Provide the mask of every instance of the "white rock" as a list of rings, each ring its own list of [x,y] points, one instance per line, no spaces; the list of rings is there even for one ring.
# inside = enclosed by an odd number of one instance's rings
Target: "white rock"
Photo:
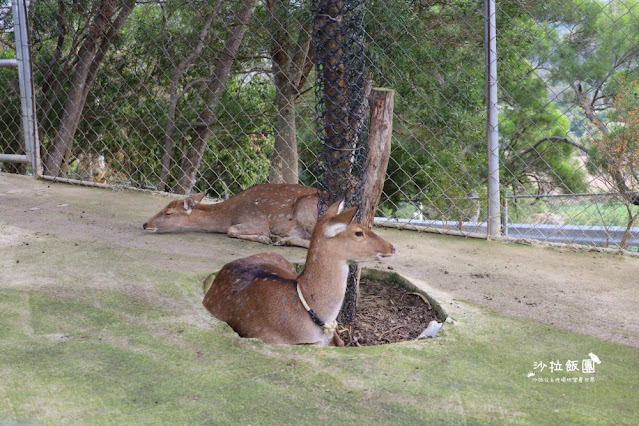
[[[429,324],[425,330],[419,335],[417,339],[423,339],[428,337],[433,338],[435,337],[441,328],[443,324],[438,322],[434,320],[429,323]]]

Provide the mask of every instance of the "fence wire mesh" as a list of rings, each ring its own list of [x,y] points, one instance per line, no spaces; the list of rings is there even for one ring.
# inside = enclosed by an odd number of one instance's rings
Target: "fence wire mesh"
[[[212,196],[225,197],[257,182],[300,182],[318,187],[322,175],[319,161],[325,145],[316,130],[315,117],[313,19],[311,1],[81,0],[40,0],[29,3],[29,19],[40,142],[45,175],[181,193],[205,191]],[[627,247],[636,250],[639,245],[638,214],[639,118],[639,6],[637,0],[554,0],[546,2],[509,0],[496,2],[501,195],[508,203],[506,228],[511,236],[514,224],[529,224],[545,237],[619,226],[624,237],[600,243],[593,239],[584,243]],[[363,27],[367,77],[371,85],[396,89],[392,152],[378,216],[461,229],[471,225],[478,229],[486,219],[487,170],[483,2],[463,0],[441,1],[362,1]],[[0,153],[21,153],[16,71],[0,67]],[[15,57],[10,0],[0,0],[0,58]],[[24,166],[2,162],[2,171],[25,173]],[[582,197],[555,197],[568,194],[590,194]]]
[[[13,29],[13,16],[11,3],[0,2],[0,86],[3,90],[0,90],[0,154],[25,155],[25,150],[21,130],[21,113],[20,98],[19,75],[17,71],[17,67],[9,66],[8,61],[16,59],[15,43],[11,43],[5,33],[9,29]],[[9,172],[24,174],[28,170],[24,164],[6,163],[0,163],[0,169]],[[13,41],[13,34],[11,34],[10,40]]]
[[[319,186],[323,194],[320,198],[319,209],[321,215],[331,203],[344,199],[348,206],[361,204],[365,179],[367,152],[367,139],[366,80],[364,42],[363,7],[361,0],[314,0],[312,6],[314,17],[313,40],[315,47],[316,81],[315,85],[316,97],[316,125],[318,138],[323,147],[319,157]]]
[[[362,0],[313,0],[312,7],[314,21],[312,42],[315,46],[316,81],[315,85],[316,99],[316,126],[318,137],[323,147],[319,156],[319,182],[320,194],[318,204],[318,212],[321,216],[331,204],[343,200],[348,207],[362,204],[367,158],[366,81],[363,19],[364,15]],[[359,273],[357,264],[350,264],[345,297],[340,319],[341,323],[351,324],[355,323]],[[357,212],[355,219],[361,223],[362,209]]]

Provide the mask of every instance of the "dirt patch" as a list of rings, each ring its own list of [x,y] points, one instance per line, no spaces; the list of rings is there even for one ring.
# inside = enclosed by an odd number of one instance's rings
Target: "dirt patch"
[[[304,262],[307,251],[294,247],[272,247],[229,238],[222,234],[189,233],[177,234],[144,234],[141,224],[167,204],[167,197],[132,191],[89,188],[39,181],[27,177],[0,173],[0,285],[32,285],[35,276],[42,286],[72,277],[85,281],[96,273],[102,278],[127,263],[137,266],[120,284],[134,287],[145,275],[146,267],[157,268],[167,273],[203,276],[235,259],[266,251],[277,251],[293,262]],[[395,246],[397,254],[375,265],[378,270],[390,266],[403,277],[411,277],[458,300],[484,307],[504,315],[528,320],[625,344],[639,347],[639,257],[613,254],[608,251],[588,251],[565,246],[544,246],[501,241],[491,241],[388,229],[375,228],[376,232]],[[164,293],[182,301],[180,294],[170,291],[171,279],[164,276],[153,281],[166,284]],[[110,246],[121,247],[116,256],[105,257]]]
[[[384,281],[372,280],[363,278],[360,282],[360,297],[357,308],[358,317],[356,324],[340,327],[339,334],[347,346],[369,346],[393,343],[417,339],[432,320],[442,322],[437,313],[432,307],[426,298],[420,293],[410,291],[400,284],[392,281]]]

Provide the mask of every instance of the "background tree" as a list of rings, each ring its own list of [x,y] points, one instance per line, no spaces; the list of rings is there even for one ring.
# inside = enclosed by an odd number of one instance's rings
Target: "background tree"
[[[485,96],[483,84],[485,71],[483,30],[483,8],[478,3],[459,1],[446,4],[396,1],[366,3],[370,12],[368,34],[371,38],[369,48],[370,67],[376,84],[394,87],[398,92],[395,109],[396,129],[383,207],[387,214],[396,214],[404,203],[411,202],[423,204],[427,217],[460,219],[476,221],[485,213],[478,211],[479,203],[470,201],[469,196],[485,198],[486,170],[485,125]],[[501,107],[500,130],[503,171],[502,179],[506,185],[517,185],[521,190],[543,181],[546,192],[561,188],[583,188],[583,173],[574,172],[579,167],[571,157],[576,147],[569,145],[549,145],[553,137],[566,137],[568,123],[550,100],[548,91],[542,77],[536,73],[538,59],[527,53],[549,48],[543,28],[533,17],[525,2],[507,1],[499,4],[497,20],[500,35],[498,39],[500,99]],[[530,149],[541,140],[546,140],[545,145]]]
[[[639,79],[639,21],[636,16],[639,12],[639,3],[635,0],[620,2],[604,2],[598,1],[576,2],[573,10],[557,23],[557,30],[553,39],[553,54],[550,58],[550,70],[553,82],[563,84],[570,88],[570,92],[564,92],[562,97],[564,102],[579,107],[592,126],[603,134],[604,138],[608,137],[610,120],[606,119],[606,112],[614,107],[615,101],[621,82],[631,83]],[[639,195],[631,193],[621,168],[615,171],[614,166],[607,171],[614,180],[617,190],[635,205],[639,205]]]
[[[607,125],[608,132],[601,134],[598,140],[593,143],[590,152],[590,168],[604,169],[611,178],[607,180],[612,189],[619,187],[619,181],[623,180],[628,192],[620,192],[619,197],[625,205],[628,219],[624,236],[619,246],[625,248],[631,229],[639,215],[639,210],[636,206],[639,193],[639,81],[634,81],[627,83],[620,81],[613,107],[608,117],[613,124]]]
[[[587,149],[571,140],[569,118],[562,112],[560,103],[551,101],[552,90],[544,80],[548,75],[543,69],[553,48],[546,34],[553,33],[552,24],[537,20],[532,13],[516,4],[508,4],[501,7],[497,24],[500,29],[499,58],[499,83],[502,88],[500,102],[502,106],[499,120],[501,160],[502,164],[501,185],[512,193],[527,193],[546,194],[556,192],[580,192],[586,190],[585,175],[574,155],[581,150],[581,154]],[[517,25],[503,25],[503,21],[514,21]]]
[[[270,169],[269,182],[274,183],[298,183],[298,159],[296,113],[296,101],[305,85],[313,66],[313,49],[310,32],[311,22],[310,7],[309,2],[294,2],[278,0],[267,0],[265,4],[268,18],[267,24],[270,29],[271,49],[270,48],[273,68],[273,79],[276,90],[277,120],[277,128]]]
[[[259,74],[247,79],[245,74],[239,74],[230,79],[220,101],[220,111],[214,131],[214,136],[202,162],[206,165],[196,186],[197,191],[207,191],[226,198],[256,183],[264,182],[268,180],[274,141],[274,121],[275,109],[272,104],[275,90],[268,76]],[[245,129],[252,129],[248,133]]]
[[[62,170],[62,165],[68,157],[89,91],[99,68],[104,60],[110,47],[116,40],[120,29],[135,6],[135,0],[98,0],[90,10],[92,17],[81,37],[77,37],[79,44],[73,43],[71,50],[72,60],[71,68],[68,72],[69,77],[66,96],[59,123],[52,141],[47,147],[44,159],[44,173],[48,175],[59,176]],[[59,24],[58,45],[62,45],[66,36],[64,24]],[[62,0],[60,0],[58,9],[59,21],[62,21],[66,9]]]
[[[234,18],[234,23],[231,27],[226,39],[224,47],[217,60],[216,65],[206,85],[205,93],[201,96],[203,101],[197,120],[193,125],[194,130],[190,136],[190,140],[181,161],[177,182],[173,189],[174,192],[184,194],[189,193],[195,184],[197,174],[210,138],[213,133],[213,126],[217,117],[217,110],[221,95],[231,72],[231,68],[247,29],[251,17],[255,9],[257,0],[244,0]]]
[[[162,38],[162,52],[169,57],[178,54],[186,55],[180,62],[175,61],[171,63],[172,70],[170,84],[170,95],[167,115],[167,119],[162,167],[159,180],[158,190],[163,191],[168,189],[168,178],[173,159],[176,129],[177,130],[176,118],[179,101],[187,94],[189,90],[199,80],[193,79],[189,82],[184,82],[184,76],[188,68],[192,66],[194,62],[200,60],[206,43],[211,41],[209,35],[213,21],[217,18],[220,22],[219,12],[223,0],[219,0],[210,6],[210,10],[202,15],[196,14],[196,18],[204,16],[204,21],[200,20],[201,28],[197,34],[197,39],[187,38],[191,42],[182,49],[175,50],[175,37],[166,34]],[[166,8],[162,8],[163,14],[163,31],[171,31],[166,28],[172,16],[166,16]],[[183,39],[188,30],[184,25],[179,25],[178,29]],[[170,12],[183,14],[182,8],[174,8]],[[196,29],[199,25],[193,25]],[[195,18],[191,14],[191,19]],[[190,52],[187,56],[185,52]],[[171,42],[170,46],[166,45]]]

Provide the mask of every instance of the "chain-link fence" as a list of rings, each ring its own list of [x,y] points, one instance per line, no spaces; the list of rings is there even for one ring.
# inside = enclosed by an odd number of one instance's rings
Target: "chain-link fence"
[[[13,12],[11,3],[0,3],[0,124],[0,154],[15,155],[24,154],[24,145],[21,130],[21,118],[19,76],[14,61],[16,61],[15,37],[12,33],[10,38],[5,35],[5,28],[13,28]],[[0,163],[0,170],[17,173],[26,173],[26,167],[21,163]]]
[[[317,187],[321,179],[320,162],[325,143],[317,132],[313,30],[317,21],[310,1],[234,1],[36,0],[28,5],[39,136],[45,176],[177,192],[206,191],[210,196],[225,197],[257,182],[300,182]],[[598,227],[622,229],[621,238],[565,240],[600,245],[638,247],[639,231],[634,221],[639,213],[639,145],[636,138],[639,133],[639,6],[636,0],[554,0],[547,2],[513,0],[496,2],[496,59],[498,75],[499,149],[503,228],[509,235],[536,238],[552,234],[589,233]],[[486,232],[488,170],[484,1],[417,1],[362,1],[366,85],[390,87],[396,91],[391,159],[378,216],[431,227]],[[15,71],[0,67],[0,152],[20,152],[20,109]],[[0,0],[0,58],[15,57],[10,0]],[[28,172],[23,165],[1,163],[2,171]],[[528,224],[542,234],[516,233],[519,224]],[[577,197],[562,197],[566,194],[589,194]]]

